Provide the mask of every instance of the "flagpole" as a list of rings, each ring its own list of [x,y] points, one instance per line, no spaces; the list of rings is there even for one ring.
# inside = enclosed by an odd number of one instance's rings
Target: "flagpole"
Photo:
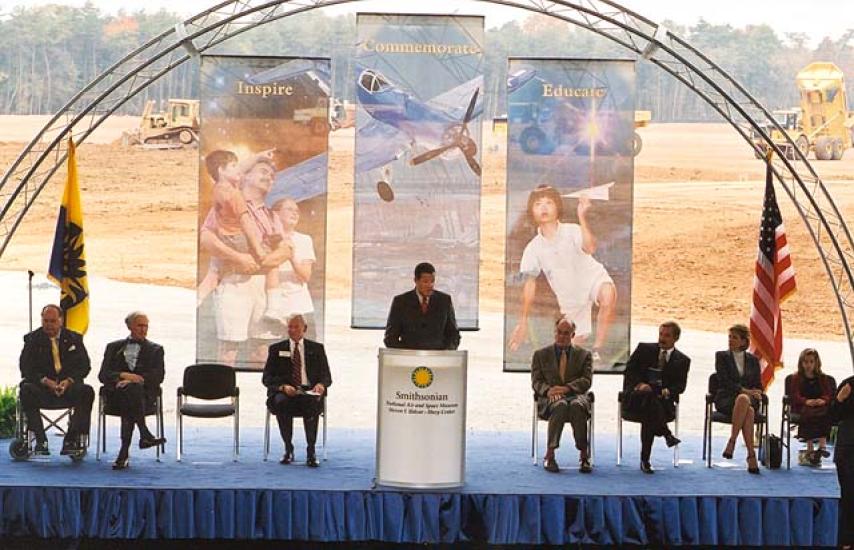
[[[32,280],[34,276],[34,272],[32,270],[28,270],[28,287],[29,309],[29,332],[33,332],[33,301]]]

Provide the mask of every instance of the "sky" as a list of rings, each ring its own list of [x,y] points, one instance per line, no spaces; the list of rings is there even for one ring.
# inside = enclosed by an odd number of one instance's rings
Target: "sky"
[[[701,17],[712,24],[727,24],[736,27],[766,23],[781,35],[792,32],[802,32],[808,35],[810,43],[814,45],[826,35],[838,40],[849,29],[854,29],[854,0],[621,0],[621,5],[655,21],[669,19],[684,25],[694,25]],[[333,14],[349,11],[383,11],[387,12],[416,11],[427,4],[429,13],[483,14],[487,16],[487,28],[499,25],[513,19],[521,19],[527,16],[528,12],[482,2],[451,0],[369,0],[324,9]],[[188,17],[216,4],[219,0],[103,0],[88,0],[105,13],[115,13],[118,9],[156,11],[162,8]],[[0,16],[15,6],[33,6],[51,4],[82,6],[87,0],[0,0]]]

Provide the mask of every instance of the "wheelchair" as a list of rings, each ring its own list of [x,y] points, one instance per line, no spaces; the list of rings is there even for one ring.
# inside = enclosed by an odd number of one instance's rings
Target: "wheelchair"
[[[16,414],[15,437],[10,443],[9,448],[10,455],[14,461],[25,461],[34,456],[36,440],[35,435],[27,427],[21,405],[20,396],[16,396]],[[40,408],[40,413],[43,420],[46,434],[50,429],[55,429],[59,435],[65,436],[67,431],[58,424],[65,419],[69,421],[74,407],[48,406]],[[83,460],[86,455],[89,442],[89,434],[80,434],[79,443],[80,450],[67,456],[75,463]],[[45,414],[44,410],[61,412],[53,418]]]

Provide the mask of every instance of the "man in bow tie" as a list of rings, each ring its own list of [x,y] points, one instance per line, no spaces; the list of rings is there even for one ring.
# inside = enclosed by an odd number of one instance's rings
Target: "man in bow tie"
[[[319,416],[323,409],[323,399],[332,381],[327,358],[323,344],[304,338],[307,327],[305,319],[300,315],[294,315],[288,321],[287,326],[288,338],[270,346],[262,378],[262,382],[268,393],[267,404],[268,410],[276,417],[285,447],[285,452],[280,464],[291,464],[295,458],[292,438],[294,416],[302,416],[307,445],[307,467],[319,467],[315,452]]]
[[[41,327],[25,336],[19,364],[23,380],[20,387],[20,399],[29,430],[35,434],[36,440],[35,454],[50,455],[40,412],[41,407],[72,407],[73,411],[60,454],[72,455],[82,450],[81,437],[89,433],[91,409],[94,398],[94,390],[83,382],[90,370],[90,360],[81,335],[63,327],[63,313],[59,306],[50,303],[41,310]]]

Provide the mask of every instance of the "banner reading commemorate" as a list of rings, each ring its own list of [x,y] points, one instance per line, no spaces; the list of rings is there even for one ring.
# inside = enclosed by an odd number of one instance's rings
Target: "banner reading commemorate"
[[[505,371],[529,371],[533,351],[554,343],[556,321],[563,316],[576,324],[575,344],[593,351],[595,372],[622,372],[629,353],[631,289],[633,156],[635,69],[632,61],[535,59],[510,59],[508,75],[507,242],[505,264]]]
[[[292,315],[301,314],[308,323],[307,338],[323,341],[325,270],[328,135],[328,111],[331,66],[329,59],[215,56],[203,56],[201,66],[201,131],[200,142],[197,361],[222,363],[245,368],[263,368],[269,343],[286,337],[286,322]]]
[[[352,326],[359,328],[384,328],[392,297],[413,287],[413,271],[416,264],[426,261],[436,266],[437,288],[452,294],[459,328],[478,327],[478,294],[482,111],[484,92],[483,17],[358,14],[358,49],[353,62],[357,102],[356,135]]]

